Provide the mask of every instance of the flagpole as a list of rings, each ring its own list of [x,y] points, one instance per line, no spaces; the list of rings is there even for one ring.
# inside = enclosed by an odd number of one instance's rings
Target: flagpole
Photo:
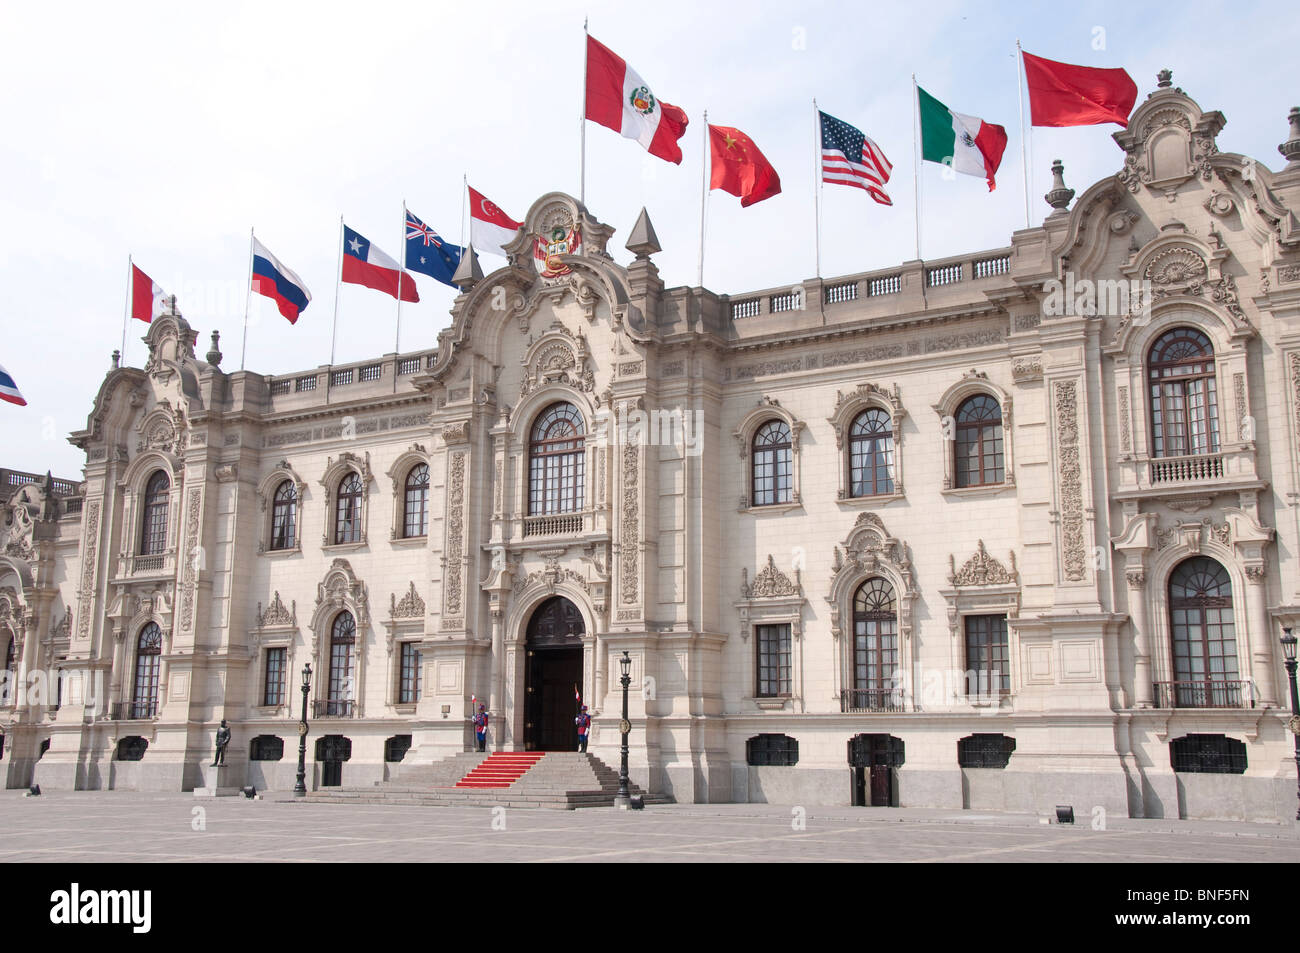
[[[914,137],[914,203],[915,255],[916,260],[921,260],[920,190],[919,185],[919,169],[921,161],[921,154],[919,136],[919,99],[917,82],[914,73],[912,74],[913,92],[912,98],[914,117],[913,127]]]
[[[819,112],[814,96],[813,101],[814,164],[815,162],[814,180],[815,232],[815,273],[817,278],[821,279],[820,258],[820,189],[822,173]]]
[[[401,298],[404,272],[406,266],[405,239],[407,208],[404,198],[402,204],[402,213],[401,238],[398,248],[401,255],[398,271],[399,275],[397,301],[397,317],[394,353],[400,353]]]
[[[125,302],[121,349],[119,360],[120,366],[126,366],[126,344],[127,328],[130,317],[133,286],[133,263],[131,254],[128,253],[128,270],[127,293]]]
[[[704,142],[702,153],[701,209],[699,251],[698,262],[698,286],[703,288],[703,271],[705,239],[706,205],[707,201],[710,158],[711,154],[708,137],[707,109],[704,109],[702,127]]]
[[[1025,227],[1030,228],[1030,199],[1029,168],[1027,153],[1029,134],[1026,129],[1024,121],[1023,53],[1019,39],[1016,39],[1016,63],[1018,94],[1018,104],[1022,141],[1022,164],[1024,187],[1025,209]]]
[[[466,245],[466,214],[468,189],[467,182],[467,174],[463,172],[462,183],[462,209],[461,226],[460,243],[462,250],[462,255]]]
[[[251,297],[251,282],[253,273],[254,255],[254,227],[250,227],[250,252],[249,257],[248,280],[246,287],[246,301],[241,351],[241,360],[240,369],[242,372],[245,368],[246,347]]]
[[[584,39],[583,43],[584,53],[584,61],[582,95],[582,107],[580,113],[580,203],[585,205],[585,140],[586,118],[585,114],[588,65],[587,49],[588,45],[588,19],[584,16]]]
[[[341,263],[343,252],[343,216],[340,214],[340,224],[338,254],[336,273],[336,282],[331,343],[330,366],[333,366],[335,358],[337,330],[338,307],[341,282]]]

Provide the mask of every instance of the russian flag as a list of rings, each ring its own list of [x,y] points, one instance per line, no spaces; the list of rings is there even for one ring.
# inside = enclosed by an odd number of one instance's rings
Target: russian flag
[[[311,295],[305,284],[297,274],[283,265],[267,248],[254,238],[253,247],[252,290],[274,300],[281,314],[293,325],[311,300]]]
[[[408,302],[418,302],[419,298],[414,277],[402,272],[397,262],[373,245],[357,232],[344,226],[344,242],[341,281],[351,283],[360,284],[398,298],[400,276],[400,300]]]
[[[21,406],[26,406],[26,401],[20,393],[14,380],[4,367],[0,365],[0,399]]]

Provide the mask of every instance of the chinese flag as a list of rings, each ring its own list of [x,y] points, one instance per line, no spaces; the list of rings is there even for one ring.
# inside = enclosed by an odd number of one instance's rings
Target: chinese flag
[[[710,124],[708,128],[712,160],[710,189],[721,189],[741,198],[741,207],[746,207],[780,193],[781,187],[778,174],[752,140],[738,129]]]
[[[1137,85],[1123,68],[1096,68],[1066,64],[1031,55],[1025,52],[1023,58],[1031,110],[1031,125],[1036,126],[1059,127],[1102,124],[1112,122],[1125,126],[1138,94]]]

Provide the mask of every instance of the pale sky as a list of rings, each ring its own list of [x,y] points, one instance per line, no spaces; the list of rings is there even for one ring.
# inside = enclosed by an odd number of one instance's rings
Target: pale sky
[[[610,130],[588,123],[586,205],[617,230],[609,249],[626,264],[625,240],[640,208],[646,206],[665,250],[655,259],[668,286],[696,284],[704,120],[745,130],[779,170],[783,194],[746,209],[722,191],[709,199],[704,285],[725,294],[796,282],[814,275],[813,103],[871,135],[893,163],[892,209],[877,205],[861,190],[826,185],[822,191],[822,276],[889,267],[914,257],[912,78],[952,109],[1006,126],[1010,139],[993,194],[975,177],[946,181],[936,165],[921,168],[922,258],[935,258],[1007,245],[1025,217],[1014,48],[1075,64],[1127,68],[1145,99],[1163,66],[1201,106],[1227,115],[1220,150],[1245,153],[1278,170],[1288,108],[1296,104],[1294,5],[1280,2],[1190,3],[1152,8],[1136,3],[722,3],[682,2],[298,3],[7,3],[0,35],[0,312],[4,326],[0,357],[29,402],[24,409],[0,401],[0,465],[80,479],[84,456],[65,437],[82,426],[122,333],[128,255],[177,299],[206,352],[212,328],[221,331],[224,370],[239,369],[251,226],[269,249],[305,280],[314,299],[295,327],[255,296],[246,365],[261,373],[283,373],[328,363],[340,217],[390,255],[401,255],[401,202],[452,241],[461,239],[462,175],[517,220],[548,190],[578,191],[584,15],[593,36],[625,58],[660,97],[690,115],[680,167],[658,160]],[[1031,131],[1031,217],[1042,222],[1053,157],[1065,161],[1067,184],[1079,192],[1122,166],[1113,125]],[[339,292],[338,363],[393,351],[397,304],[382,293],[349,284]],[[434,346],[455,291],[420,276],[421,303],[402,306],[402,351]],[[144,323],[128,327],[127,362],[142,366]],[[483,255],[485,272],[505,261]]]

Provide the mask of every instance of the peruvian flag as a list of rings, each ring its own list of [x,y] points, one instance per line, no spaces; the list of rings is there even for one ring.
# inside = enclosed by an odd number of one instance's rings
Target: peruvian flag
[[[400,284],[400,301],[419,302],[415,279],[410,275],[404,274],[396,261],[376,247],[358,233],[345,225],[341,280],[348,283],[360,284],[398,298]]]
[[[513,220],[496,205],[475,189],[467,186],[470,199],[471,233],[471,241],[477,250],[507,257],[503,246],[514,239],[522,223]]]
[[[1057,62],[1022,52],[1031,109],[1031,125],[1036,126],[1059,127],[1100,124],[1113,122],[1125,127],[1138,94],[1136,83],[1124,69],[1086,67]]]
[[[131,317],[149,324],[158,312],[159,304],[164,293],[162,288],[133,263],[131,269]]]
[[[652,154],[667,161],[680,164],[683,156],[677,141],[684,135],[689,120],[682,109],[657,99],[644,81],[623,59],[593,38],[587,36],[587,51],[585,117],[638,142]]]

